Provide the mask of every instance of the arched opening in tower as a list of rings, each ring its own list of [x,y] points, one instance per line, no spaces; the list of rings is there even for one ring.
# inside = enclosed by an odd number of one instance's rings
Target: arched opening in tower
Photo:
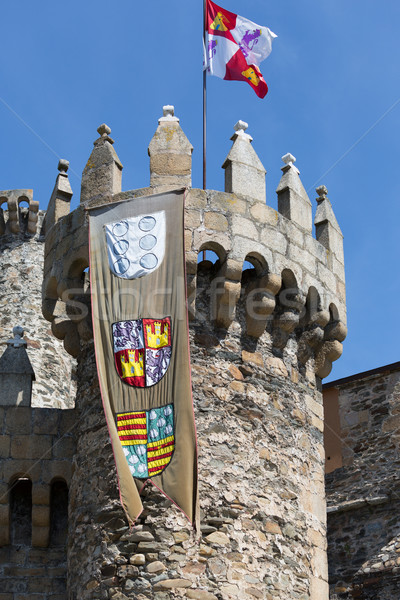
[[[68,487],[65,481],[61,480],[55,480],[51,485],[50,508],[50,546],[65,546],[67,541],[68,531]]]
[[[32,483],[29,478],[18,478],[11,483],[9,491],[10,505],[10,543],[13,545],[21,545],[30,546],[32,538]]]
[[[202,327],[207,324],[209,325],[216,319],[215,294],[215,290],[219,283],[219,275],[223,264],[226,258],[226,252],[218,243],[208,242],[202,246],[198,254],[196,281],[196,320],[202,323]]]

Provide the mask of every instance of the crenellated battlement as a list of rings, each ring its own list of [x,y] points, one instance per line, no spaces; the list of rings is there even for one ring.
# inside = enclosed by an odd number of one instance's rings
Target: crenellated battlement
[[[17,234],[21,232],[33,235],[37,232],[37,228],[39,212],[39,202],[33,200],[33,190],[29,189],[22,189],[20,190],[10,190],[0,191],[0,235],[9,234]],[[6,203],[6,209],[2,208]],[[21,206],[22,204],[28,206]]]
[[[211,328],[228,330],[238,315],[238,304],[243,305],[244,319],[241,325],[244,335],[257,339],[267,331],[271,337],[273,350],[279,357],[291,336],[297,338],[299,363],[304,365],[312,358],[316,374],[321,378],[329,374],[332,362],[341,355],[346,328],[345,283],[343,257],[343,238],[324,186],[319,187],[315,217],[316,239],[312,234],[312,204],[302,184],[294,155],[286,154],[283,158],[282,177],[277,189],[278,212],[266,204],[265,185],[265,170],[253,147],[246,123],[240,121],[235,125],[232,148],[223,164],[225,171],[225,192],[191,189],[191,157],[193,149],[182,130],[171,106],[166,106],[149,146],[150,166],[150,187],[121,192],[122,165],[115,151],[110,128],[103,124],[98,129],[99,135],[83,173],[80,206],[70,214],[69,209],[72,192],[67,175],[68,161],[60,161],[59,174],[49,205],[45,222],[46,238],[43,313],[52,324],[53,333],[64,342],[66,350],[75,357],[79,354],[81,341],[91,340],[91,329],[87,302],[84,298],[88,283],[85,273],[89,263],[88,254],[87,207],[187,187],[185,233],[189,318],[194,322],[201,317],[197,306],[199,270],[209,269],[209,314],[201,314]],[[207,264],[207,250],[219,257],[215,264]],[[252,266],[250,273],[246,273],[247,266]]]

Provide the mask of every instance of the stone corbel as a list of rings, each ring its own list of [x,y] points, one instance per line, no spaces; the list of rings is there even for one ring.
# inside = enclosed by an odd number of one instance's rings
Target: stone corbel
[[[273,323],[273,346],[279,349],[284,349],[291,334],[299,325],[302,311],[304,307],[305,301],[304,295],[298,289],[296,294],[291,294],[291,298],[288,304],[288,307],[280,307],[283,308],[276,316]]]
[[[343,349],[342,343],[347,335],[347,328],[341,321],[337,320],[328,323],[324,331],[324,340],[320,349],[316,354],[315,361],[315,369],[316,375],[322,379],[328,376],[331,371],[333,362],[341,356]]]
[[[11,233],[19,233],[20,231],[19,218],[18,203],[16,198],[8,198],[8,211],[9,215],[8,226]]]
[[[298,359],[301,364],[306,364],[307,361],[319,351],[324,341],[324,329],[328,322],[330,316],[328,311],[320,310],[311,315],[300,338],[298,346]]]
[[[216,326],[228,329],[235,317],[236,309],[236,305],[240,296],[241,288],[242,263],[228,258],[221,268],[213,283],[212,312],[215,316]]]
[[[196,252],[189,251],[191,252],[186,252],[186,283],[187,303],[188,317],[190,321],[194,321],[196,314],[196,299],[197,277],[197,260],[198,256]]]
[[[38,215],[39,207],[39,202],[37,201],[30,200],[29,205],[28,221],[27,228],[28,233],[33,234],[35,234],[37,230]]]
[[[52,313],[51,320],[51,329],[54,336],[63,341],[65,350],[75,358],[76,358],[80,350],[80,342],[77,327],[77,323],[72,320],[67,307],[67,303],[61,300],[56,300]]]
[[[245,305],[246,309],[246,324],[247,334],[258,339],[265,330],[268,318],[272,314],[275,309],[276,303],[276,295],[281,287],[281,276],[273,274],[268,274],[260,277],[250,285],[246,297]]]

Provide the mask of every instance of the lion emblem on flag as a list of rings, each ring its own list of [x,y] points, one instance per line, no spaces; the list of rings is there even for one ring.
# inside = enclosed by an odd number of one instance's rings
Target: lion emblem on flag
[[[118,374],[122,381],[131,386],[145,388],[150,387],[158,383],[168,370],[171,357],[171,317],[167,317],[160,319],[146,318],[116,322],[112,326],[115,363]]]

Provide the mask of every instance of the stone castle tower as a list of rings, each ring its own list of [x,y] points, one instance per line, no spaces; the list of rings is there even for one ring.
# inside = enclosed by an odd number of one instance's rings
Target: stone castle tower
[[[278,212],[266,205],[265,170],[254,150],[244,122],[238,122],[225,163],[225,192],[191,189],[191,147],[171,107],[166,106],[150,146],[150,187],[121,192],[122,167],[106,125],[102,125],[83,174],[79,207],[70,213],[71,192],[67,161],[62,161],[48,209],[33,227],[38,208],[28,196],[28,217],[16,202],[26,192],[0,192],[1,200],[8,202],[8,214],[0,224],[1,300],[13,291],[12,268],[18,284],[23,264],[21,255],[28,257],[33,269],[1,324],[4,341],[14,325],[23,325],[27,334],[18,329],[0,360],[0,376],[9,386],[22,379],[25,393],[1,394],[4,447],[3,459],[0,533],[5,566],[0,572],[1,600],[16,600],[15,581],[29,597],[76,600],[114,598],[223,600],[244,598],[328,600],[322,399],[321,379],[329,374],[332,362],[339,358],[346,333],[346,315],[342,235],[324,187],[319,187],[315,217],[316,239],[312,235],[312,205],[303,186],[292,154],[285,155],[278,190]],[[90,311],[87,207],[183,188],[187,187],[185,235],[193,394],[198,437],[201,520],[201,538],[196,536],[181,513],[149,485],[144,489],[144,510],[133,530],[129,531],[119,500],[112,452],[101,404],[94,355]],[[32,507],[32,538],[27,540],[26,525],[30,499]],[[68,493],[68,548],[65,556],[65,543],[66,489]],[[41,282],[43,320],[37,311]],[[16,568],[18,542],[25,555]],[[10,368],[17,362],[25,366],[24,374]],[[32,401],[43,393],[43,403]],[[30,286],[28,307],[25,286]]]

